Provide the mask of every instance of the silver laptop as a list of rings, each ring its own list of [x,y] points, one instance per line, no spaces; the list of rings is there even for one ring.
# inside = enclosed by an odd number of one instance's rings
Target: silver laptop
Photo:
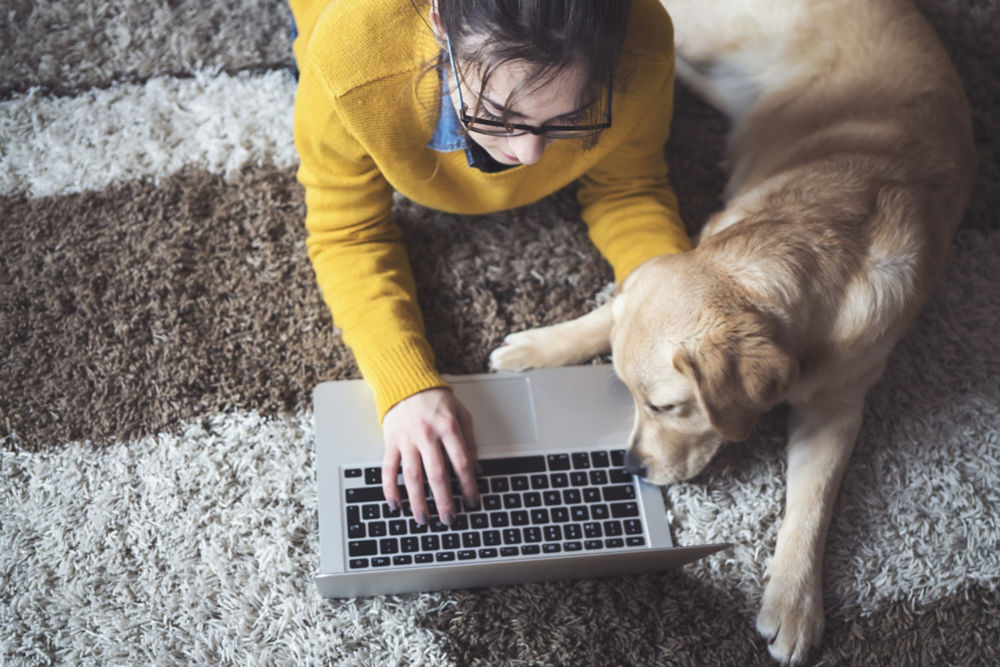
[[[640,482],[624,470],[624,457],[633,418],[633,399],[608,364],[531,371],[446,377],[473,417],[482,474],[477,480],[483,504],[476,510],[465,509],[455,480],[452,488],[460,515],[449,528],[434,515],[426,527],[415,523],[407,500],[400,509],[390,510],[381,491],[382,434],[370,389],[360,380],[321,383],[314,391],[315,432],[320,541],[320,568],[314,579],[323,597],[342,597],[493,586],[554,579],[599,577],[651,572],[675,567],[723,549],[727,544],[684,546],[673,545],[661,488]]]

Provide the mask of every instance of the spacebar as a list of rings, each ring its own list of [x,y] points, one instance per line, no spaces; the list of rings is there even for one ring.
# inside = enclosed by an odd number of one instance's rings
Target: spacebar
[[[533,456],[515,457],[492,459],[480,459],[479,463],[484,476],[504,475],[532,473],[546,471],[546,463],[543,455]]]

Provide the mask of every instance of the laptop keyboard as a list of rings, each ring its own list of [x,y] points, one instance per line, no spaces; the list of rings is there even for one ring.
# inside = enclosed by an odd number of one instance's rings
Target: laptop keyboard
[[[427,484],[424,489],[432,517],[426,526],[415,522],[405,488],[400,484],[402,507],[391,511],[381,489],[381,467],[354,467],[342,469],[345,492],[345,523],[349,570],[395,567],[413,567],[455,562],[484,562],[516,557],[541,557],[582,552],[619,551],[646,547],[647,537],[639,504],[637,482],[624,469],[624,450],[619,449],[488,459],[479,461],[483,472],[477,479],[482,505],[477,509],[467,508],[462,500],[457,480],[451,480],[455,507],[461,509],[450,528],[440,521]]]

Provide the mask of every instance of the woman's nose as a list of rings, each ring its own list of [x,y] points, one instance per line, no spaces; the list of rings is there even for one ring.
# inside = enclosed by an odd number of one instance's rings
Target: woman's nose
[[[547,144],[546,138],[541,135],[534,135],[530,133],[526,133],[518,136],[509,137],[510,147],[515,157],[523,164],[532,164],[537,162],[540,158]]]

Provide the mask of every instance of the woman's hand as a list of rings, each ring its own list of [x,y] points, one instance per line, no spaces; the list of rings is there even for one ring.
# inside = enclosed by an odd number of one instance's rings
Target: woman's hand
[[[420,524],[427,524],[430,515],[423,488],[425,472],[441,521],[450,526],[457,514],[451,491],[451,485],[442,450],[446,453],[458,478],[466,504],[471,507],[479,507],[479,496],[476,482],[477,456],[471,416],[450,390],[442,388],[434,388],[417,393],[397,403],[386,414],[383,420],[385,450],[382,466],[382,487],[387,502],[392,507],[402,507],[397,482],[397,472],[401,461],[404,481],[414,518]]]

